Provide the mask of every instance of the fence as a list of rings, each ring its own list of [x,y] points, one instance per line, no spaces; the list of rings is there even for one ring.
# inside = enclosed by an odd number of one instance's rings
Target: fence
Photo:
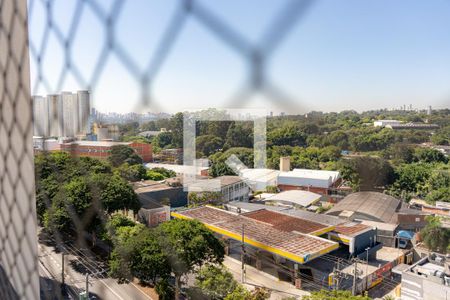
[[[78,87],[95,91],[111,59],[116,60],[124,72],[134,80],[140,93],[138,107],[159,108],[158,99],[152,98],[152,91],[160,74],[166,65],[173,47],[180,38],[183,29],[189,20],[194,20],[220,40],[223,46],[235,52],[247,65],[246,79],[234,95],[229,95],[227,102],[222,104],[226,107],[244,107],[255,93],[260,93],[279,106],[287,110],[300,106],[288,94],[270,81],[266,65],[291,31],[307,12],[313,1],[309,0],[287,2],[278,13],[274,13],[273,20],[268,28],[256,42],[247,38],[199,1],[181,0],[176,2],[176,7],[153,54],[148,59],[149,63],[143,66],[137,62],[125,43],[121,42],[115,37],[122,11],[131,1],[114,0],[109,7],[102,0],[78,0],[69,11],[68,28],[64,29],[55,17],[54,7],[62,1],[48,0],[0,0],[0,86],[0,256],[1,262],[0,299],[37,299],[39,294],[39,265],[36,233],[37,229],[33,164],[33,146],[31,142],[33,132],[31,95],[39,93],[52,94],[61,92],[68,80],[73,80]],[[93,15],[97,22],[97,30],[102,30],[103,40],[100,53],[94,60],[89,74],[83,69],[88,66],[78,65],[74,57],[77,34],[86,14]],[[43,33],[37,38],[27,39],[27,31],[34,32],[36,23],[40,24]],[[49,51],[57,47],[63,51],[62,59],[58,63],[56,57],[49,57]],[[61,70],[56,78],[48,75],[48,68]],[[32,74],[30,89],[30,67],[29,56],[31,60]],[[38,8],[44,11],[43,15],[36,14]],[[62,243],[61,238],[56,237],[55,243]],[[145,30],[136,26],[136,30]],[[48,205],[51,199],[45,199]],[[74,222],[83,222],[77,218]]]

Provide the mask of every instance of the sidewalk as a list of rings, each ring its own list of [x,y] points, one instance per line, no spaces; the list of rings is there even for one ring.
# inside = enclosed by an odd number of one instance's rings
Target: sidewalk
[[[279,300],[288,297],[295,297],[299,299],[304,295],[310,295],[309,292],[297,289],[292,285],[286,282],[280,281],[275,277],[263,272],[258,270],[252,266],[246,265],[246,282],[245,286],[251,290],[256,286],[260,286],[268,288],[272,291],[270,299],[273,300]],[[235,259],[225,255],[225,258],[223,264],[227,267],[237,281],[240,282],[241,278],[241,262]]]

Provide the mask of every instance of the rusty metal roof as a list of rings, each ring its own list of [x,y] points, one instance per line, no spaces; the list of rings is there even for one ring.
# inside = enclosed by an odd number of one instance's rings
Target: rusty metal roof
[[[272,226],[277,229],[284,231],[292,232],[293,231],[308,234],[312,234],[315,232],[321,232],[329,228],[332,230],[332,227],[312,221],[299,218],[287,215],[264,209],[261,210],[245,213],[244,216],[267,224]]]
[[[351,237],[356,236],[370,229],[371,229],[371,227],[360,223],[350,222],[339,225],[337,225],[333,231],[339,234],[343,234],[343,235]]]

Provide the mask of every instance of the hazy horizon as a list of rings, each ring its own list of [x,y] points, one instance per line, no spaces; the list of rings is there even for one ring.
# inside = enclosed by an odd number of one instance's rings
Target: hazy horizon
[[[249,94],[250,101],[237,103],[247,108],[264,108],[277,114],[282,111],[291,114],[312,111],[329,111],[390,109],[412,104],[414,108],[425,109],[429,105],[436,109],[450,107],[450,1],[439,0],[427,2],[417,0],[381,1],[350,1],[315,1],[286,34],[279,32],[280,41],[268,56],[263,67],[268,83],[293,101],[285,107],[261,94]],[[44,94],[89,88],[93,84],[92,94],[93,106],[102,112],[164,112],[173,113],[193,108],[226,108],[239,106],[226,101],[242,89],[249,78],[249,58],[234,48],[197,17],[190,14],[177,18],[176,14],[182,1],[124,1],[116,20],[114,33],[116,49],[103,52],[107,27],[95,13],[108,14],[114,1],[100,1],[95,9],[86,1],[70,44],[70,65],[77,67],[64,74],[67,57],[60,39],[69,35],[78,2],[74,0],[56,0],[50,7],[54,24],[59,28],[61,37],[53,31],[44,39],[48,13],[41,1],[32,1],[33,5],[30,9],[30,41],[35,53],[45,45],[40,65],[31,54],[31,80],[33,94]],[[274,21],[290,1],[218,1],[214,2],[194,1],[199,7],[228,28],[250,47],[262,44]],[[172,45],[164,51],[167,56],[150,83],[148,88],[143,89],[138,72],[153,63],[164,33],[173,19],[184,22]],[[98,76],[91,76],[102,57],[106,61]],[[140,100],[148,95],[151,100],[149,105],[142,106]],[[39,81],[39,65],[44,79]]]

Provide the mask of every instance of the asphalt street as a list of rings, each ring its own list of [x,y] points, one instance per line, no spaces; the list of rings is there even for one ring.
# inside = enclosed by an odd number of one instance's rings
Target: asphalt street
[[[86,273],[93,274],[97,273],[99,275],[93,275],[89,277],[89,291],[93,299],[142,300],[151,300],[152,298],[141,291],[133,283],[123,284],[118,284],[116,280],[111,278],[106,277],[106,273],[104,267],[94,261],[90,261],[74,248],[66,250],[64,262],[65,274],[65,282],[68,287],[69,294],[68,298],[78,299],[78,293],[84,291],[86,286]],[[39,271],[41,279],[41,294],[56,296],[62,279],[62,253],[57,253],[53,247],[39,244]],[[46,298],[43,299],[53,299],[52,297]]]

